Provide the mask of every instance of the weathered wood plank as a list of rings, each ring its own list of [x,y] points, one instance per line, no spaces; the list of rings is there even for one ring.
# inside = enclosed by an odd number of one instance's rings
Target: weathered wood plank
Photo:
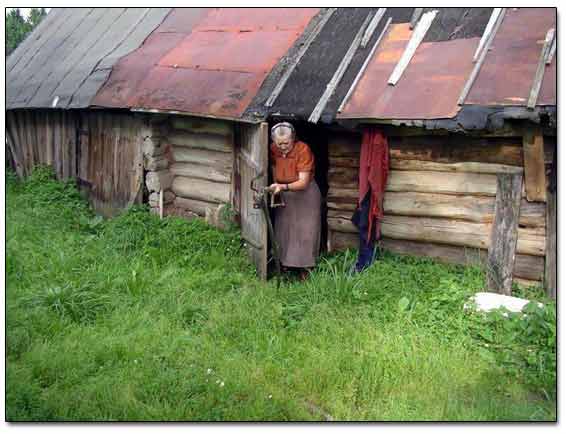
[[[201,165],[192,163],[175,163],[170,167],[170,171],[175,175],[208,180],[216,182],[227,183],[231,183],[231,173],[227,170],[219,170],[214,167]]]
[[[556,157],[555,157],[551,174],[551,179],[547,193],[546,212],[546,249],[545,254],[546,258],[545,269],[545,275],[544,279],[546,291],[549,296],[556,299],[557,287],[557,202],[556,179]]]
[[[540,227],[544,228],[546,225],[546,207],[544,203],[536,202],[530,202],[522,198],[520,209],[519,225],[525,227]]]
[[[478,162],[516,166],[523,166],[523,155],[521,143],[521,139],[517,137],[498,138],[473,137],[462,135],[453,134],[446,136],[395,136],[389,137],[390,160],[394,159],[431,161],[438,163],[449,163]]]
[[[175,176],[170,189],[178,196],[186,198],[218,203],[230,203],[230,184],[213,182],[206,180],[181,176]]]
[[[192,163],[200,165],[208,166],[217,168],[219,170],[229,170],[232,165],[233,156],[231,154],[199,149],[192,149],[180,147],[172,147],[172,155],[175,162],[182,163]]]
[[[178,146],[191,148],[204,149],[218,152],[231,153],[233,150],[233,143],[231,137],[215,134],[195,133],[179,130],[171,130],[167,137],[168,142],[173,146]]]
[[[544,144],[543,137],[539,131],[528,130],[524,136],[523,143],[525,179],[525,187],[528,201],[539,201],[544,202],[546,199],[546,182],[544,156]]]
[[[522,173],[523,169],[521,167],[499,164],[473,162],[451,163],[440,163],[428,161],[395,159],[390,159],[390,168],[395,170],[416,171],[430,171],[453,172],[486,173],[490,174],[505,173]]]
[[[387,251],[402,255],[419,256],[428,257],[444,263],[471,266],[479,266],[484,267],[487,259],[487,250],[474,248],[447,245],[443,244],[383,238],[377,244]],[[541,281],[544,271],[544,259],[539,256],[517,254],[513,273],[515,277],[537,281]],[[328,246],[330,252],[340,251],[352,248],[358,248],[359,239],[357,234],[344,232],[329,231]]]
[[[439,172],[413,171],[401,171],[391,170],[389,174],[385,191],[408,192],[437,193],[442,194],[486,196],[494,196],[496,191],[496,175],[492,174],[482,174]],[[332,192],[331,196],[336,196],[357,197],[357,181],[353,181],[351,177],[340,179],[329,179],[329,185]]]
[[[496,189],[496,175],[488,174],[453,173],[439,172],[410,171],[390,171],[387,183],[386,190],[391,191],[428,192],[434,193],[453,194],[464,194],[484,196],[491,196],[495,195]]]
[[[486,285],[488,289],[510,295],[513,278],[513,273],[518,235],[519,212],[521,197],[522,175],[500,174],[497,178],[497,191],[495,207],[495,218],[491,232],[491,240],[488,251]]]
[[[171,125],[173,129],[189,131],[195,133],[200,133],[226,136],[232,138],[233,134],[233,125],[231,122],[212,119],[208,119],[192,117],[187,117],[175,116],[171,118]]]

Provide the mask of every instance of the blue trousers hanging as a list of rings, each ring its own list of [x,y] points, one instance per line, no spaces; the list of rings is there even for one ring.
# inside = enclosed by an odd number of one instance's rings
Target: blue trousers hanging
[[[355,271],[360,272],[371,265],[376,258],[377,254],[377,249],[375,245],[375,231],[372,230],[368,240],[369,215],[371,188],[370,188],[364,197],[361,204],[356,209],[351,219],[352,223],[359,229],[359,249],[357,261],[355,265]]]

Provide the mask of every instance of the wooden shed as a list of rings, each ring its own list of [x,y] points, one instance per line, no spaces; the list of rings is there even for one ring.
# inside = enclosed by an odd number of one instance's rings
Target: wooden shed
[[[356,231],[349,219],[356,205],[361,134],[368,128],[379,127],[388,137],[391,167],[386,193],[382,247],[401,253],[429,256],[452,263],[479,263],[497,267],[495,286],[508,288],[512,278],[529,282],[545,282],[551,294],[556,293],[556,64],[555,47],[556,9],[547,8],[306,8],[296,9],[148,8],[76,8],[52,10],[41,24],[7,60],[7,139],[12,162],[19,175],[27,174],[36,163],[52,164],[60,178],[76,178],[97,210],[110,216],[134,203],[148,202],[155,213],[213,217],[223,203],[232,205],[260,276],[267,275],[268,251],[267,229],[260,213],[252,207],[251,179],[268,184],[268,125],[280,120],[294,121],[299,137],[311,146],[317,161],[316,179],[325,198],[323,217],[324,250],[334,251],[357,245]]]

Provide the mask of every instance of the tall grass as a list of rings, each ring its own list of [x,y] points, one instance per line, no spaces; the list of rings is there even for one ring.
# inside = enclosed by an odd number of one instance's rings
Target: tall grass
[[[546,302],[545,310],[531,309],[527,318],[471,315],[461,308],[469,296],[483,287],[483,273],[480,269],[441,265],[429,260],[402,257],[384,253],[378,262],[362,274],[350,275],[354,251],[324,258],[306,282],[288,281],[280,287],[256,280],[237,232],[220,232],[198,221],[156,217],[139,206],[109,221],[95,217],[72,185],[56,182],[48,169],[38,169],[23,183],[9,173],[7,186],[7,418],[12,421],[55,420],[551,420],[556,418],[555,338],[556,326],[555,307],[540,290],[517,294]]]

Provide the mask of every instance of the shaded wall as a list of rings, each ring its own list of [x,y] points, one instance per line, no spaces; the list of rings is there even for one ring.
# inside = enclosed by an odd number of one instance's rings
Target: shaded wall
[[[385,196],[381,246],[397,253],[431,257],[448,263],[467,264],[485,264],[494,215],[497,173],[523,172],[523,137],[471,137],[460,135],[405,135],[389,136],[390,152],[390,173]],[[330,252],[358,246],[357,230],[350,220],[358,197],[358,175],[361,135],[353,133],[336,133],[329,138],[328,245]],[[523,186],[523,196],[521,201],[515,264],[513,273],[515,280],[525,283],[542,282],[545,270],[546,206],[545,202],[528,202]],[[547,163],[551,163],[553,146],[551,139],[544,156]]]

